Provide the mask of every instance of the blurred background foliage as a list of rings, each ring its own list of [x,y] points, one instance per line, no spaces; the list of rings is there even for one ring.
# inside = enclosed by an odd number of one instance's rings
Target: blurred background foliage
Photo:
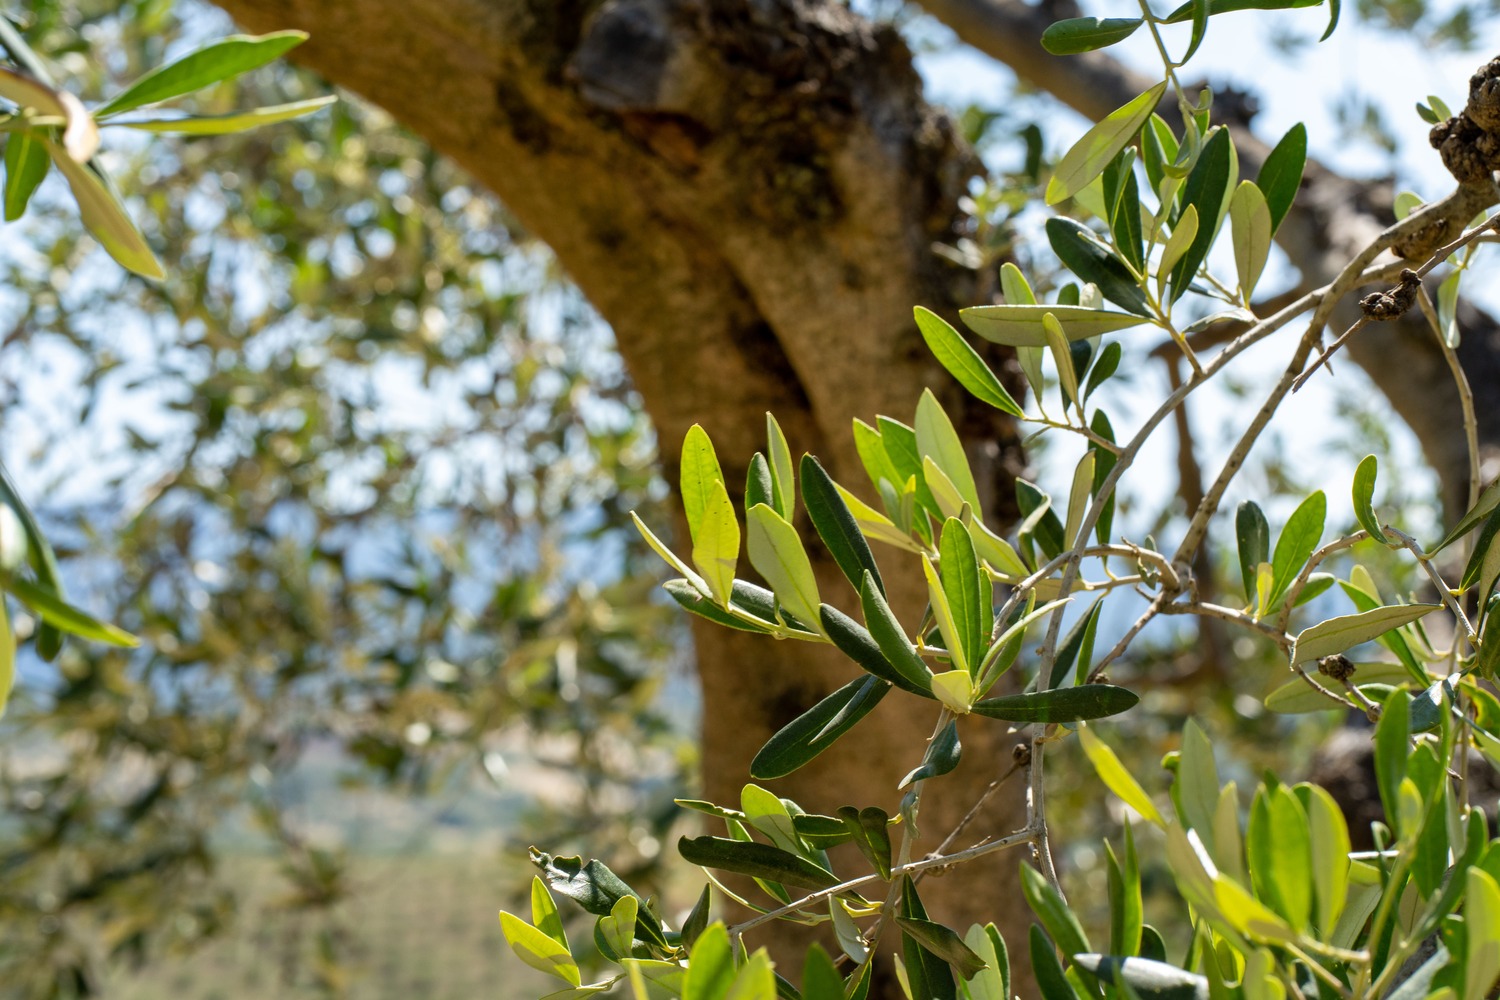
[[[659,570],[624,515],[667,524],[654,437],[605,328],[539,245],[458,170],[375,110],[348,95],[329,112],[239,136],[115,143],[106,158],[170,276],[159,286],[126,276],[92,248],[60,192],[47,187],[0,244],[0,452],[59,548],[75,600],[143,637],[135,652],[70,643],[54,665],[23,658],[21,684],[0,729],[0,997],[470,996],[495,992],[509,962],[492,915],[527,878],[526,844],[600,857],[635,885],[660,890],[678,795],[692,785],[696,707],[682,619],[654,593]],[[1317,741],[1338,719],[1268,720],[1259,707],[1269,650],[1242,639],[1206,657],[1191,631],[1155,631],[1122,680],[1147,694],[1128,741],[1134,767],[1171,749],[1189,710],[1230,739],[1242,786],[1268,765],[1301,775]],[[169,0],[32,0],[12,12],[76,93],[96,101],[173,50],[233,30],[212,6]],[[1019,216],[1042,169],[1044,101],[1006,96],[956,111],[966,134],[996,166],[995,185],[974,191],[972,239],[940,251],[979,268],[1018,256]],[[1483,11],[1403,0],[1359,4],[1366,18],[1449,45],[1474,43]],[[301,99],[327,92],[324,83],[282,64],[199,96],[196,111]],[[1102,836],[1119,828],[1081,759],[1063,757],[1058,806]],[[1388,450],[1380,405],[1345,397],[1349,454]],[[899,22],[922,52],[954,44],[905,4],[881,0],[868,13]],[[1095,837],[1065,859],[1083,899],[1104,875]],[[1312,488],[1271,449],[1255,481],[1296,496]],[[1417,476],[1391,497],[1430,517],[1431,482]],[[1171,501],[1141,522],[1160,530],[1172,519]]]

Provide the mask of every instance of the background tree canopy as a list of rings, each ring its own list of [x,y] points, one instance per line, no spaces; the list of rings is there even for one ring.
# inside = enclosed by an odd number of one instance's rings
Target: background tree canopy
[[[196,110],[295,101],[338,87],[347,98],[319,116],[236,137],[116,144],[108,156],[169,278],[157,285],[126,277],[96,253],[58,192],[46,188],[0,246],[0,398],[6,402],[3,455],[59,547],[80,602],[143,637],[137,652],[70,644],[53,667],[27,660],[0,746],[0,978],[28,997],[98,995],[122,962],[150,962],[227,927],[258,876],[223,858],[273,851],[291,908],[325,913],[272,984],[366,995],[374,978],[340,899],[371,888],[350,858],[394,850],[413,813],[342,825],[366,785],[426,798],[417,815],[506,834],[464,846],[517,876],[526,839],[602,857],[647,880],[681,818],[670,801],[701,763],[707,799],[735,800],[750,756],[780,725],[843,682],[845,667],[820,652],[694,627],[703,713],[735,724],[706,726],[698,755],[682,617],[653,593],[659,572],[626,513],[663,525],[677,442],[700,421],[728,455],[754,452],[774,410],[796,452],[817,452],[841,482],[859,467],[846,420],[908,411],[932,384],[964,432],[996,528],[1017,514],[1011,483],[1028,463],[1013,425],[965,397],[923,349],[910,306],[950,310],[994,295],[998,263],[1030,253],[1027,214],[1069,129],[1056,101],[1097,119],[1151,83],[1106,55],[1050,58],[1035,40],[1072,5],[966,0],[848,5],[825,0],[456,1],[141,3],[32,3],[10,14],[80,95],[93,102],[174,52],[232,29],[309,31],[296,60],[200,95]],[[1349,347],[1436,469],[1448,504],[1462,506],[1464,449],[1446,367],[1420,322],[1388,324]],[[1391,214],[1390,184],[1312,165],[1282,234],[1286,298],[1326,281]],[[1228,638],[1164,632],[1151,656],[1176,668],[1160,686],[1161,704],[1210,709],[1254,740]],[[878,739],[842,745],[780,790],[818,806],[830,773],[847,789],[888,797],[927,721],[883,706]],[[909,46],[955,45],[937,24],[1015,72],[1014,92],[949,113],[927,104]],[[1485,11],[1361,3],[1359,15],[1452,47],[1479,42]],[[1478,394],[1483,443],[1500,435],[1495,323],[1465,310],[1460,355]],[[985,893],[938,880],[929,902],[963,920],[1018,896],[1014,860],[994,859]],[[982,789],[1010,747],[977,733],[955,783]],[[1189,426],[1172,472],[1184,501],[1203,491]],[[1241,157],[1264,158],[1247,98],[1230,93]],[[1174,737],[1161,721],[1143,723],[1140,757],[1158,756]],[[949,828],[973,798],[958,793],[932,806],[934,828]],[[1158,512],[1136,512],[1149,531],[1177,516],[1167,489]],[[1280,748],[1244,747],[1248,763],[1311,743],[1304,732]],[[479,915],[484,932],[508,884],[497,877]],[[1363,403],[1348,407],[1361,440],[1379,428]],[[1019,396],[1020,368],[997,350],[992,357]],[[1102,805],[1077,801],[1078,815],[1104,823]],[[1085,882],[1102,870],[1079,857],[1072,867]]]

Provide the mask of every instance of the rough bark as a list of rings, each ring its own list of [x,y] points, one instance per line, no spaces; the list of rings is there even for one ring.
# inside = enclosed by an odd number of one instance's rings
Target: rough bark
[[[925,104],[909,53],[896,33],[822,0],[461,0],[335,4],[311,0],[226,0],[220,5],[252,31],[300,27],[312,38],[297,54],[305,64],[381,106],[461,164],[549,246],[609,324],[660,436],[669,480],[675,480],[675,446],[694,421],[710,430],[737,494],[744,461],[764,444],[764,413],[776,412],[795,450],[817,453],[841,482],[861,479],[848,421],[881,413],[909,420],[923,384],[946,385],[910,321],[914,303],[947,310],[974,300],[973,278],[930,252],[963,222],[956,205],[977,165],[944,116]],[[719,802],[736,803],[753,752],[776,729],[853,675],[854,668],[822,647],[766,640],[697,623],[694,633],[703,686],[705,794]],[[773,787],[813,811],[855,804],[897,809],[896,781],[918,761],[935,716],[929,705],[898,694],[825,758]],[[923,893],[935,915],[958,923],[998,917],[1011,941],[1023,941],[1014,853],[959,878],[931,879]],[[933,789],[922,816],[927,849],[952,826],[1011,756],[1002,726],[968,725],[964,766]],[[980,448],[1002,521],[1011,495],[1003,467],[1018,455],[1012,428],[949,391],[944,402]],[[982,825],[1005,833],[1022,823],[1019,785]],[[829,561],[816,566],[825,598],[849,608],[852,594]],[[776,924],[766,938],[787,958],[805,948],[806,929]],[[909,616],[920,612],[924,597],[908,582],[896,596]],[[908,562],[891,581],[921,579]]]

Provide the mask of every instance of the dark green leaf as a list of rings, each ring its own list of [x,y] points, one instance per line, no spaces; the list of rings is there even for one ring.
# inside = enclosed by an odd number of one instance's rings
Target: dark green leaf
[[[1324,527],[1326,512],[1326,497],[1322,491],[1316,491],[1304,500],[1289,518],[1278,539],[1272,559],[1274,585],[1268,607],[1274,608],[1318,546]]]
[[[1042,1000],[1078,1000],[1077,994],[1066,978],[1052,943],[1038,925],[1032,924],[1029,933],[1029,950],[1033,972]]]
[[[1373,640],[1387,633],[1417,620],[1442,606],[1437,604],[1417,604],[1380,607],[1354,615],[1336,617],[1311,626],[1297,635],[1293,648],[1292,661],[1293,665],[1318,660],[1325,656],[1341,653],[1362,643]]]
[[[765,588],[738,579],[734,581],[731,596],[731,603],[756,617],[769,622],[774,621],[778,608],[774,594]],[[816,624],[806,623],[788,613],[785,608],[780,608],[781,616],[789,626],[809,632],[817,632]]]
[[[1140,957],[1150,960],[1165,962],[1167,951],[1164,940],[1159,931],[1149,924],[1145,924],[1142,929]]]
[[[1101,351],[1098,359],[1088,377],[1083,392],[1085,400],[1102,384],[1116,373],[1123,353],[1120,344],[1116,341],[1110,341]]]
[[[146,132],[201,136],[232,134],[307,116],[325,108],[337,100],[333,94],[327,96],[279,105],[264,106],[243,111],[217,115],[171,115],[163,117],[135,118],[125,121],[110,121],[109,124]]]
[[[1292,204],[1299,189],[1306,157],[1307,137],[1305,125],[1299,122],[1286,133],[1267,157],[1258,174],[1256,183],[1264,195],[1272,218],[1272,233],[1278,228]]]
[[[1055,217],[1048,220],[1045,227],[1052,249],[1062,263],[1079,278],[1097,285],[1105,298],[1130,312],[1143,316],[1151,316],[1150,306],[1136,278],[1122,259],[1085,226],[1071,219]]]
[[[1118,458],[1115,453],[1091,443],[1090,447],[1094,452],[1095,460],[1093,492],[1096,497],[1103,487],[1105,481],[1116,465]],[[1112,525],[1115,508],[1115,495],[1113,490],[1105,501],[1095,526],[1095,535],[1100,544],[1110,544]],[[1093,432],[1111,443],[1116,439],[1110,422],[1103,410],[1096,410],[1089,427]],[[1096,369],[1103,367],[1110,353],[1107,347]],[[1119,347],[1113,343],[1109,347]],[[1118,350],[1115,356],[1118,362]]]
[[[903,680],[898,682],[890,678],[894,684],[899,682],[904,689],[931,696],[931,674],[910,641],[882,595],[874,585],[873,577],[863,581],[861,588],[861,602],[869,633],[874,640],[886,661]]]
[[[814,890],[828,889],[839,884],[838,878],[822,867],[789,852],[767,844],[708,836],[694,838],[681,837],[678,845],[681,856],[692,864]]]
[[[1323,0],[1209,0],[1209,14],[1214,15],[1252,9],[1261,10],[1276,10],[1318,6]],[[1166,19],[1166,23],[1178,23],[1189,20],[1194,13],[1192,0],[1171,11]]]
[[[806,1000],[844,1000],[844,981],[832,960],[820,944],[814,942],[809,948],[804,961],[801,996]]]
[[[624,896],[634,896],[639,902],[636,933],[638,939],[664,947],[666,943],[658,921],[648,908],[645,900],[602,863],[593,859],[585,864],[580,857],[556,857],[531,847],[529,854],[532,863],[540,870],[549,887],[554,891],[573,900],[587,912],[599,916],[609,916],[615,903]]]
[[[707,927],[711,904],[711,886],[705,885],[699,898],[683,924],[680,933],[682,943],[690,949]]]
[[[1211,0],[1190,0],[1192,15],[1192,27],[1189,46],[1180,59],[1180,63],[1186,63],[1195,54],[1205,37],[1207,22],[1211,8]]]
[[[1075,966],[1093,975],[1106,984],[1127,983],[1142,1000],[1210,1000],[1208,979],[1162,962],[1144,958],[1112,956],[1093,954],[1078,954],[1071,957]]]
[[[880,435],[890,461],[898,474],[900,482],[893,484],[899,487],[909,479],[915,477],[917,503],[934,518],[941,520],[943,515],[925,480],[915,429],[883,415],[876,419]]]
[[[864,536],[833,482],[816,458],[804,454],[801,463],[801,486],[803,502],[814,527],[846,577],[857,591],[866,573],[871,575],[877,588],[884,594],[884,586],[872,553]]]
[[[851,835],[856,846],[881,876],[886,879],[890,878],[892,863],[891,858],[892,846],[888,830],[889,815],[877,807],[855,808],[850,805],[839,808],[839,816]]]
[[[894,665],[868,630],[835,608],[825,604],[820,607],[820,619],[828,636],[837,648],[870,674],[916,694],[930,697],[930,675],[918,659],[914,665],[922,672],[917,674],[909,661],[904,666],[910,675]],[[914,649],[911,654],[912,659],[917,658]]]
[[[928,920],[904,917],[897,917],[897,925],[924,949],[943,960],[964,979],[970,978],[986,967],[984,961],[965,944],[960,936],[948,927]]]
[[[1323,35],[1320,37],[1320,41],[1325,41],[1331,36],[1337,25],[1341,10],[1341,0],[1328,0],[1329,4],[1330,18],[1328,25]]]
[[[974,714],[1014,722],[1039,723],[1058,723],[1089,720],[1119,714],[1133,707],[1140,700],[1133,692],[1117,686],[1105,684],[1086,684],[1077,686],[983,700],[971,707]]]
[[[1495,580],[1495,573],[1499,570],[1491,553],[1496,537],[1500,532],[1500,510],[1488,518],[1478,534],[1460,583],[1460,589],[1466,590],[1479,585],[1477,598],[1480,603],[1487,601]]]
[[[1107,220],[1115,246],[1120,254],[1140,273],[1145,273],[1144,237],[1138,184],[1133,167],[1135,157],[1133,148],[1128,146],[1104,174],[1106,196]]]
[[[1077,17],[1054,22],[1042,34],[1041,41],[1044,48],[1053,55],[1069,55],[1101,49],[1117,43],[1131,36],[1143,22],[1141,18],[1111,18]]]
[[[207,45],[170,64],[158,68],[141,77],[125,90],[94,111],[95,116],[100,118],[179,97],[241,74],[270,62],[307,39],[306,33],[298,31],[284,31],[260,36],[230,36]]]
[[[1306,582],[1296,599],[1294,606],[1299,607],[1308,603],[1331,588],[1336,581],[1336,577],[1331,573],[1315,572],[1310,574]]]
[[[4,220],[9,222],[20,218],[24,213],[32,194],[45,176],[51,161],[43,144],[33,138],[27,132],[11,132],[6,139],[4,158],[6,173],[4,196]]]
[[[1406,669],[1415,683],[1424,686],[1429,683],[1430,679],[1425,670],[1416,659],[1409,646],[1399,631],[1388,631],[1376,639],[1380,644],[1392,652]],[[1365,612],[1372,611],[1382,606],[1378,600],[1346,581],[1338,581],[1341,588],[1350,599],[1358,611]]]
[[[890,684],[874,676],[865,675],[857,678],[826,697],[773,735],[756,755],[751,764],[750,773],[754,778],[765,779],[786,776],[809,762],[835,742],[874,708],[890,689]]]
[[[1123,864],[1117,859],[1111,846],[1106,841],[1107,879],[1110,903],[1110,943],[1112,951],[1117,954],[1132,955],[1139,951],[1143,918],[1143,905],[1139,864],[1135,849],[1131,824],[1127,822],[1125,826],[1125,855]]]
[[[1060,519],[1051,507],[1051,498],[1030,482],[1018,477],[1015,481],[1017,505],[1024,518],[1019,530],[1035,538],[1049,559],[1054,558],[1064,550],[1064,527]]]
[[[696,588],[685,579],[675,578],[665,582],[662,587],[680,606],[692,613],[726,627],[759,634],[769,634],[770,628],[761,628],[730,614],[709,599],[700,594]],[[736,580],[736,587],[742,582]]]
[[[1088,671],[1099,614],[1103,601],[1102,597],[1095,601],[1088,612],[1076,622],[1060,647],[1054,662],[1053,669],[1044,690],[1058,687],[1076,662],[1078,666],[1078,679],[1081,684]]]
[[[916,307],[915,316],[918,327],[929,349],[949,373],[975,397],[1015,417],[1022,417],[1024,412],[985,362],[952,326],[936,314],[922,307]]]
[[[981,571],[971,536],[966,526],[956,518],[950,518],[944,523],[940,539],[940,573],[943,590],[947,598],[958,632],[966,662],[976,671],[988,647],[987,639],[993,616],[991,596],[992,589],[988,579]]]
[[[748,466],[744,502],[746,511],[759,503],[774,507],[774,490],[770,467],[763,453],[755,452]]]
[[[1187,290],[1209,250],[1216,235],[1217,225],[1226,196],[1232,157],[1230,134],[1227,129],[1221,128],[1208,139],[1182,189],[1182,207],[1195,206],[1199,221],[1198,231],[1189,247],[1170,272],[1171,301],[1176,302]]]
[[[697,945],[692,949],[682,991],[684,997],[702,997],[706,1000],[726,1000],[736,976],[735,949],[725,927],[716,925],[701,937]]]
[[[928,744],[921,764],[906,775],[897,786],[902,789],[913,783],[942,775],[950,772],[960,763],[961,747],[957,731],[956,719],[950,721]]]
[[[1021,869],[1023,893],[1029,906],[1036,915],[1051,938],[1057,943],[1060,950],[1067,955],[1089,952],[1088,939],[1078,919],[1058,892],[1041,873],[1028,864],[1022,864]]]
[[[926,948],[915,938],[903,930],[903,960],[914,997],[922,997],[928,1000],[956,1000],[957,994],[956,984],[947,962]],[[919,898],[910,876],[904,876],[897,920],[928,921],[928,916]]]
[[[1376,727],[1375,748],[1375,767],[1378,788],[1388,824],[1399,834],[1398,789],[1406,775],[1409,752],[1409,697],[1403,689],[1395,689],[1385,701],[1380,720]]]
[[[1463,516],[1451,532],[1436,546],[1429,550],[1429,554],[1435,554],[1448,546],[1486,519],[1500,504],[1500,479],[1485,488],[1474,507]]]
[[[1154,111],[1165,91],[1168,82],[1164,80],[1108,115],[1084,134],[1059,160],[1045,193],[1045,200],[1048,205],[1055,205],[1073,196],[1091,183],[1123,148],[1131,143]]]
[[[853,838],[841,820],[835,817],[817,814],[795,813],[791,816],[795,833],[813,850],[825,850],[848,842]]]

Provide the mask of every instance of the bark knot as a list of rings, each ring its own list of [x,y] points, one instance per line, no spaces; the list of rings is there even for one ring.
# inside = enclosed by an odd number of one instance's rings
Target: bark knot
[[[1375,321],[1387,321],[1399,318],[1414,304],[1417,294],[1421,287],[1421,281],[1416,272],[1409,269],[1403,269],[1400,276],[1400,284],[1388,291],[1371,293],[1360,299],[1360,306],[1364,316]]]

